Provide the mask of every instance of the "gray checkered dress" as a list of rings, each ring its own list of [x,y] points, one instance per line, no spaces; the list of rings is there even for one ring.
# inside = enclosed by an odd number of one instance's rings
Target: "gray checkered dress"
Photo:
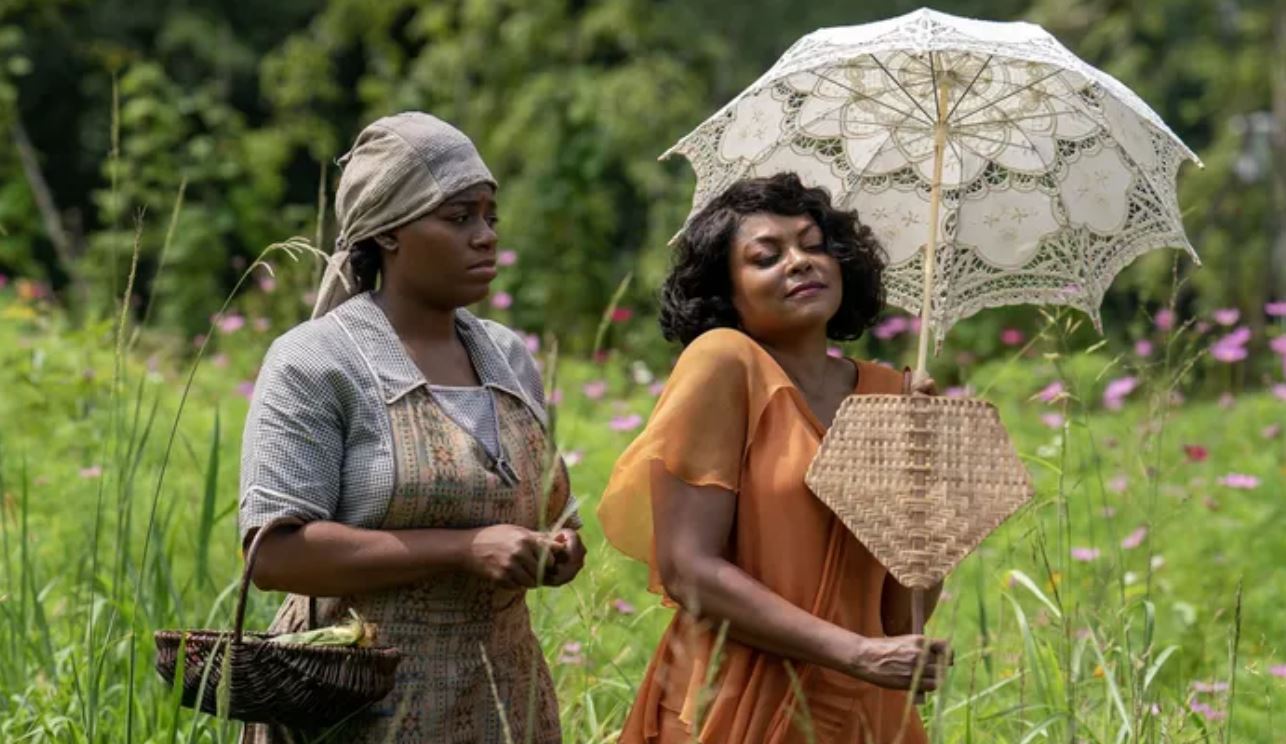
[[[240,520],[241,536],[280,517],[333,521],[371,529],[470,528],[503,522],[538,529],[566,515],[568,525],[579,528],[563,465],[558,464],[551,493],[543,495],[547,421],[539,373],[521,338],[503,326],[457,310],[457,329],[482,384],[479,388],[441,388],[429,385],[404,350],[386,317],[368,294],[360,294],[320,318],[292,329],[273,344],[262,368],[247,420],[243,446]],[[522,591],[504,590],[475,576],[456,573],[398,589],[323,600],[318,604],[321,622],[333,622],[352,608],[379,626],[382,640],[404,651],[396,689],[381,704],[354,720],[338,740],[349,742],[501,742],[507,734],[541,743],[559,741],[558,710],[548,670],[531,627]],[[290,596],[271,627],[277,632],[301,629],[306,617],[304,597]],[[307,741],[313,733],[248,726],[245,739],[254,742]],[[491,664],[500,700],[497,707],[480,647]]]
[[[301,324],[277,339],[269,349],[259,374],[245,426],[242,451],[239,524],[242,537],[276,518],[290,515],[303,521],[330,520],[369,529],[378,526],[394,493],[395,469],[389,406],[428,382],[406,353],[388,321],[368,293],[362,293],[318,319]],[[506,326],[457,310],[457,328],[484,389],[520,400],[543,425],[547,422],[541,376],[522,339]],[[461,396],[440,401],[445,411],[489,450],[493,444],[494,411],[480,411],[476,406],[492,404],[458,388]],[[498,452],[491,465],[507,477],[503,453]],[[452,390],[430,386],[434,396],[451,396]]]

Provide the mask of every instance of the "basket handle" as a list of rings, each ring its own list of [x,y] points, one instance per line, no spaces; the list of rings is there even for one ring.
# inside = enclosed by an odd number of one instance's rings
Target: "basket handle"
[[[233,643],[238,644],[242,643],[248,591],[261,543],[268,533],[283,526],[302,524],[297,517],[289,516],[276,517],[257,531],[245,555],[245,561],[236,610]],[[316,624],[316,597],[308,596],[307,629],[313,629]]]

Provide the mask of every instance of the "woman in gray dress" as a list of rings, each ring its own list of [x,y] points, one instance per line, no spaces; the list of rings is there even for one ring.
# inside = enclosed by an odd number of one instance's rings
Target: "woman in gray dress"
[[[467,136],[423,112],[382,118],[364,129],[346,158],[336,197],[339,236],[311,319],[276,339],[264,361],[244,430],[239,521],[244,546],[269,523],[288,521],[264,538],[253,578],[258,588],[290,592],[271,629],[290,632],[306,625],[307,596],[321,597],[318,620],[327,625],[354,609],[379,627],[380,640],[403,651],[395,690],[374,708],[355,717],[337,739],[347,742],[560,742],[558,708],[549,671],[531,627],[524,593],[538,585],[557,586],[573,579],[585,556],[562,462],[552,452],[540,375],[522,339],[501,324],[477,318],[463,308],[484,299],[496,274],[496,183]],[[312,733],[248,725],[247,742],[305,741]]]

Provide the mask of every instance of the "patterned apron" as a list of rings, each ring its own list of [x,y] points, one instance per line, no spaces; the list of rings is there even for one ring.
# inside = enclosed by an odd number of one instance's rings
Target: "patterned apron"
[[[419,584],[384,591],[318,601],[318,622],[326,626],[344,618],[350,606],[378,627],[379,643],[397,646],[403,654],[394,690],[382,701],[326,737],[326,741],[467,744],[511,741],[538,744],[561,742],[558,705],[547,665],[531,626],[524,590],[507,590],[465,572],[448,572]],[[543,519],[540,514],[542,476],[549,442],[543,427],[524,403],[503,392],[493,392],[500,429],[501,458],[493,462],[481,444],[444,413],[423,386],[390,405],[396,465],[396,488],[380,529],[438,528],[468,529],[497,524],[512,524],[532,529],[546,527],[562,513],[570,494],[566,474],[559,461]],[[269,744],[310,741],[326,734],[248,725],[242,742]],[[307,598],[291,594],[278,612],[270,632],[290,632],[307,626]],[[517,483],[503,475],[509,469],[517,476]]]

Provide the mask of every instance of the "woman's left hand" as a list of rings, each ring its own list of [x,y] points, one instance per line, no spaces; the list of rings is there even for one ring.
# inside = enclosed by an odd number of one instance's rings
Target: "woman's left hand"
[[[563,528],[553,535],[555,540],[566,545],[566,550],[554,556],[555,562],[547,567],[545,573],[545,579],[542,583],[547,586],[561,586],[572,581],[583,567],[587,551],[576,530],[569,528]]]
[[[935,381],[931,378],[927,377],[917,382],[913,383],[911,390],[912,394],[916,394],[934,396],[938,395]]]

